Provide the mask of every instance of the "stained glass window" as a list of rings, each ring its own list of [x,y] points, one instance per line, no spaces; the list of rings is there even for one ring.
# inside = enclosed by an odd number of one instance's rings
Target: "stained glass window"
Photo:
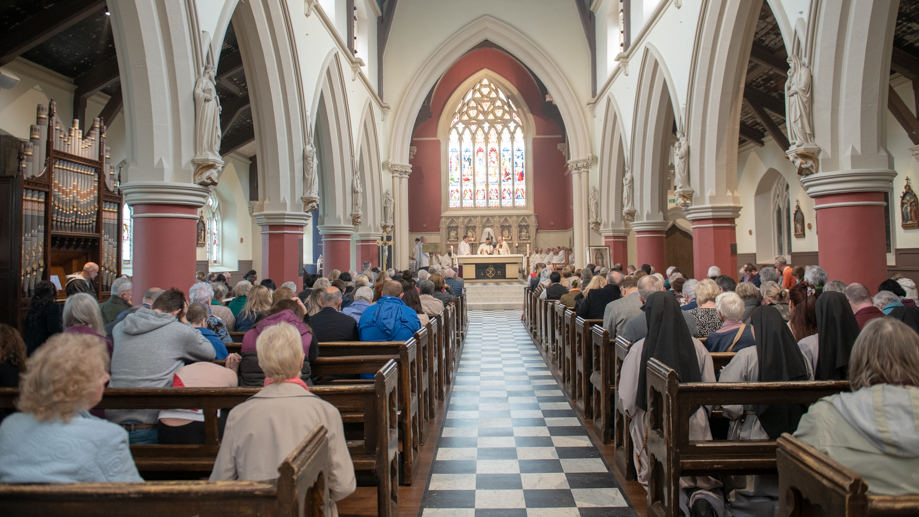
[[[513,103],[499,87],[487,78],[482,78],[461,100],[452,119],[448,145],[448,196],[450,208],[526,207],[526,146],[521,120]]]
[[[219,200],[212,192],[207,201],[205,215],[207,230],[207,248],[208,260],[210,264],[215,265],[220,264],[221,238],[221,220],[219,210]]]
[[[133,238],[133,224],[132,215],[133,209],[128,205],[124,203],[122,214],[122,266],[128,268],[132,268]]]

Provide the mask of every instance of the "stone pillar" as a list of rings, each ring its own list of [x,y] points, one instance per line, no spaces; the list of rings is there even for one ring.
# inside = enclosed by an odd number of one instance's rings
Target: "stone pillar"
[[[652,266],[656,272],[665,273],[666,265],[665,240],[666,230],[669,224],[667,221],[644,221],[642,222],[633,222],[632,227],[636,234],[637,261],[636,268],[640,268],[641,265],[646,263]]]
[[[625,229],[604,229],[601,232],[604,237],[604,244],[609,247],[610,251],[611,264],[620,263],[623,265],[623,271],[628,264],[628,236],[631,230]]]
[[[287,281],[293,281],[302,286],[301,268],[303,264],[304,226],[308,225],[311,217],[309,213],[295,212],[262,212],[254,214],[255,222],[261,227],[262,245],[262,270],[259,274],[261,278],[270,278],[278,285]]]
[[[589,168],[593,158],[585,158],[583,159],[569,160],[568,165],[572,180],[573,239],[574,256],[576,265],[582,266],[587,264],[586,249],[589,244],[588,198],[589,182]]]
[[[207,188],[188,183],[154,182],[134,182],[122,186],[126,203],[134,209],[133,289],[140,299],[145,291],[152,287],[167,289],[175,287],[187,293],[196,268],[196,251],[198,211],[205,203],[210,192]]]
[[[860,170],[845,172],[823,172],[802,178],[802,183],[809,196],[815,199],[816,229],[818,237],[819,263],[827,272],[830,280],[841,280],[847,283],[858,282],[866,286],[871,293],[876,293],[879,284],[888,278],[886,243],[884,228],[886,206],[883,193],[889,192],[896,172],[888,170],[871,171]],[[892,203],[896,196],[891,196]]]
[[[379,266],[378,261],[378,247],[376,243],[379,234],[365,232],[355,234],[356,240],[356,245],[355,270],[361,272],[363,262],[368,261],[371,263],[371,267],[375,267]]]
[[[693,250],[694,278],[703,279],[707,277],[709,267],[718,266],[725,275],[735,277],[738,270],[736,248],[736,219],[739,215],[741,207],[730,205],[710,205],[706,206],[692,206],[684,209],[687,218],[691,223],[693,231]]]
[[[409,240],[408,207],[408,179],[411,173],[411,164],[386,163],[392,173],[394,202],[395,208],[394,212],[393,247],[393,265],[395,269],[400,270],[408,269],[409,263],[409,249],[411,244]]]
[[[352,262],[351,257],[351,237],[353,233],[353,226],[343,225],[318,225],[319,232],[322,237],[323,253],[323,276],[327,276],[331,270],[337,269],[343,272],[351,269]]]

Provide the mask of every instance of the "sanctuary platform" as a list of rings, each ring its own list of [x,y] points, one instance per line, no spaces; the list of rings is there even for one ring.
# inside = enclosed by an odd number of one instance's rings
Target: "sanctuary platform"
[[[526,284],[520,280],[513,282],[473,282],[465,281],[465,290],[467,294],[468,310],[522,310],[521,294]]]
[[[519,254],[510,255],[468,255],[456,257],[461,270],[461,276],[466,283],[492,282],[519,282],[524,256]]]

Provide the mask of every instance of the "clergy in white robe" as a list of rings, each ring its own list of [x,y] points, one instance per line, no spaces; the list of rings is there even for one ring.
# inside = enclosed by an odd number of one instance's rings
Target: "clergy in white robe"
[[[495,247],[495,254],[502,255],[509,255],[511,252],[509,245],[505,242],[502,236],[497,236],[497,244]]]
[[[631,347],[622,365],[619,390],[617,394],[631,420],[629,432],[633,442],[631,459],[634,463],[639,482],[647,489],[649,476],[649,460],[645,437],[648,427],[646,381],[646,364],[652,358],[656,358],[677,371],[685,382],[716,382],[711,355],[701,342],[691,336],[676,299],[666,292],[656,292],[649,296],[645,306],[645,313],[648,320],[648,333],[646,338],[638,341]],[[688,516],[693,505],[708,503],[720,517],[724,517],[724,504],[719,481],[711,477],[693,476],[680,478],[680,505],[683,515]],[[711,407],[700,407],[689,420],[689,439],[694,440],[712,440],[708,419]]]
[[[777,310],[770,306],[764,306],[753,312],[752,317],[756,346],[748,347],[739,351],[727,366],[722,369],[719,383],[742,382],[804,381],[813,379],[810,362]],[[807,409],[802,405],[772,405],[768,406],[744,405],[723,405],[723,415],[731,420],[728,433],[728,440],[763,440],[774,439],[783,432],[793,433],[801,416]],[[772,517],[778,509],[779,500],[778,477],[774,475],[745,476],[725,476],[726,505],[735,517]]]
[[[470,246],[468,242],[468,236],[464,236],[462,242],[459,242],[457,255],[460,256],[472,255],[472,251]]]
[[[489,255],[494,253],[494,247],[491,243],[491,239],[489,238],[478,247],[477,254],[480,255]]]

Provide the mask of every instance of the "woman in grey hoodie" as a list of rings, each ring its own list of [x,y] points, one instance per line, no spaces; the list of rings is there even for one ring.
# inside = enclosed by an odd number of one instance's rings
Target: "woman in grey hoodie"
[[[875,495],[899,495],[919,492],[919,415],[915,411],[919,402],[919,336],[905,324],[893,318],[876,318],[867,324],[854,344],[849,365],[849,376],[852,392],[826,397],[814,404],[802,418],[794,435],[863,477],[868,486],[868,493]]]

